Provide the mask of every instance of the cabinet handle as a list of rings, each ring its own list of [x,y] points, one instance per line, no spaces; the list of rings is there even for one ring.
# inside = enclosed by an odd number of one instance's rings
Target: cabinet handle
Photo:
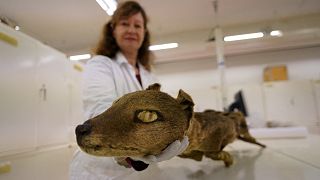
[[[295,99],[292,97],[291,96],[290,103],[293,107],[295,104]]]
[[[40,97],[43,101],[46,101],[47,97],[46,99],[47,94],[46,96],[47,93],[46,86],[45,84],[42,84],[42,86],[39,91]]]

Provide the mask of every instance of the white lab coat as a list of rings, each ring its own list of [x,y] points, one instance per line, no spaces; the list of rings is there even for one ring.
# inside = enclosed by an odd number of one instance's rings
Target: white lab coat
[[[84,83],[83,98],[85,115],[86,119],[88,119],[100,114],[110,107],[113,101],[125,94],[139,90],[145,89],[151,84],[157,82],[156,78],[149,72],[140,64],[139,65],[140,74],[142,82],[142,88],[135,75],[135,71],[133,66],[129,64],[123,54],[119,52],[113,60],[105,56],[96,56],[89,60],[85,68],[84,76]]]
[[[125,94],[139,90],[146,89],[151,84],[157,82],[157,79],[140,64],[139,65],[140,74],[142,83],[142,88],[136,77],[134,69],[128,62],[122,53],[119,52],[113,60],[105,56],[95,56],[90,60],[88,61],[84,71],[83,96],[85,118],[89,119],[100,114],[110,107],[113,101]],[[132,168],[126,168],[117,164],[112,158],[104,157],[96,157],[85,153],[79,150],[77,150],[74,155],[71,163],[69,172],[70,180],[104,180],[127,179],[129,175],[136,173]]]

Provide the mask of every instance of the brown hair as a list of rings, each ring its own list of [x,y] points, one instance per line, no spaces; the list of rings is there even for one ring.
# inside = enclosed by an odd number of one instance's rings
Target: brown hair
[[[114,37],[113,36],[113,28],[121,19],[126,18],[127,18],[138,13],[141,13],[143,17],[144,21],[145,35],[143,42],[139,50],[138,51],[138,60],[149,72],[151,69],[151,60],[152,54],[150,50],[148,49],[150,44],[150,34],[147,28],[147,24],[148,20],[147,16],[144,10],[137,2],[132,1],[128,1],[119,5],[119,6],[112,17],[110,21],[104,25],[102,35],[96,48],[94,52],[94,54],[107,56],[111,58],[114,58],[116,54],[120,49]]]

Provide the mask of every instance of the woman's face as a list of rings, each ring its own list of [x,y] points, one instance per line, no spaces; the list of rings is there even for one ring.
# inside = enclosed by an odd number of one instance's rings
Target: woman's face
[[[121,51],[128,52],[137,52],[141,46],[144,39],[145,31],[144,25],[144,21],[143,17],[141,13],[138,13],[131,16],[127,19],[123,19],[116,23],[115,28],[113,32],[113,34],[119,47],[120,47]]]

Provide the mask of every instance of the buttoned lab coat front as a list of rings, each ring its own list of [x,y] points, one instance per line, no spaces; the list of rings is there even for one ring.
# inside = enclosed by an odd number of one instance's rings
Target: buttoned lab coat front
[[[130,65],[122,53],[119,52],[114,59],[99,55],[94,57],[87,62],[83,76],[84,80],[83,87],[83,98],[85,118],[88,119],[92,118],[100,114],[109,108],[114,101],[125,94],[136,91],[146,89],[149,85],[157,82],[157,79],[140,64],[139,63],[139,68],[142,84],[142,88],[136,77],[134,67]],[[104,157],[96,157],[85,153],[80,150],[77,150],[74,155],[71,163],[69,175],[71,180],[92,180],[123,179],[129,175],[136,172],[131,168],[126,168],[117,164],[112,158]]]

